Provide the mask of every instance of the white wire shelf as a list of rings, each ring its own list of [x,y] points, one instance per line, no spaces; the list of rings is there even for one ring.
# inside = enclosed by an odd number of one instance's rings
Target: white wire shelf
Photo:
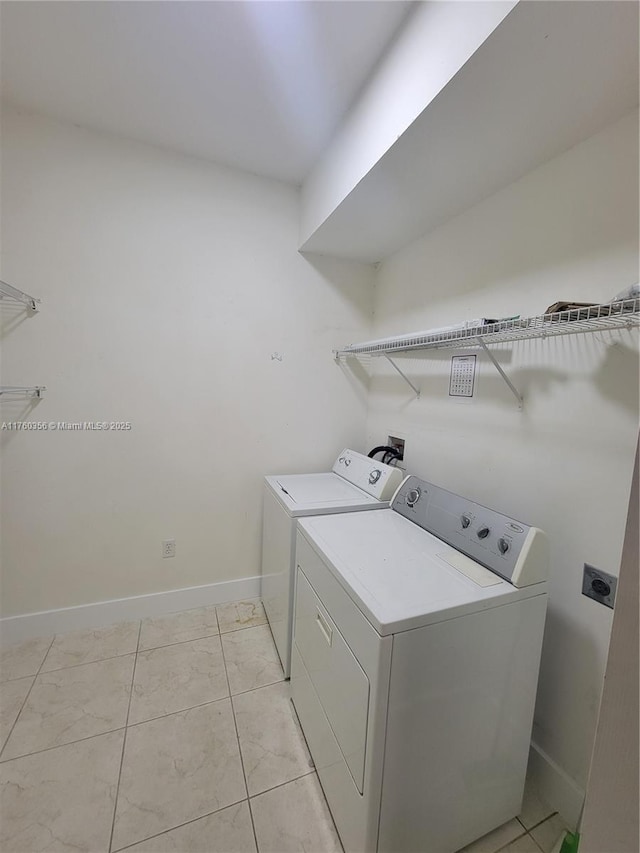
[[[46,386],[0,386],[0,398],[42,398],[43,394],[46,390]]]
[[[580,307],[529,318],[515,318],[496,321],[476,321],[451,328],[418,332],[354,344],[333,351],[335,359],[362,356],[384,356],[419,397],[421,391],[405,374],[392,359],[391,355],[441,348],[460,348],[479,347],[484,350],[522,407],[523,399],[489,349],[487,345],[523,340],[628,328],[640,325],[640,297],[600,305]]]
[[[31,311],[36,312],[38,309],[37,305],[42,301],[20,290],[5,282],[0,280],[0,301],[7,299],[14,303],[20,303],[26,305]]]
[[[349,345],[334,352],[336,358],[355,355],[384,356],[388,354],[435,348],[454,347],[460,348],[478,346],[481,340],[484,344],[490,344],[529,339],[623,328],[640,324],[640,297],[613,303],[563,311],[522,319],[513,319],[491,322],[444,331],[425,331]]]

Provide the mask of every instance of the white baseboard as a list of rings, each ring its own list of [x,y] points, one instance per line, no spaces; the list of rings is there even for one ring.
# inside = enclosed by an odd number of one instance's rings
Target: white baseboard
[[[575,831],[578,827],[585,796],[585,791],[545,752],[532,740],[529,758],[528,776],[547,803],[560,813],[571,830]]]
[[[156,616],[172,612],[256,597],[260,595],[261,578],[257,576],[241,579],[136,596],[8,617],[0,618],[0,642],[8,644],[80,629],[95,628],[118,622]]]

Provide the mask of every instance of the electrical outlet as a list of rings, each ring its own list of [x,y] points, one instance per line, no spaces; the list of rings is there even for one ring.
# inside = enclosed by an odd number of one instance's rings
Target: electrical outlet
[[[163,558],[172,558],[176,556],[176,543],[175,539],[170,539],[168,540],[163,540],[162,545],[162,554]]]
[[[583,571],[583,576],[582,593],[587,596],[600,603],[611,608],[614,607],[617,579],[616,577],[585,563]]]
[[[387,446],[393,447],[400,452],[398,459],[400,462],[404,459],[405,440],[394,436],[388,436]]]

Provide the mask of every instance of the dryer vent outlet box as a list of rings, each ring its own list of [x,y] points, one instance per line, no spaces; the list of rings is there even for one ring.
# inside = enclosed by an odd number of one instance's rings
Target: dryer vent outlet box
[[[404,459],[404,453],[405,443],[404,439],[403,439],[389,435],[387,441],[387,446],[392,447],[399,451],[399,455],[398,460],[401,461]]]

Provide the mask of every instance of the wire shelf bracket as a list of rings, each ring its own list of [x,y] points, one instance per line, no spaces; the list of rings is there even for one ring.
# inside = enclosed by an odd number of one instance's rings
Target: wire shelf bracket
[[[7,299],[25,305],[34,313],[38,311],[38,304],[42,301],[20,290],[5,282],[0,280],[0,301]]]
[[[46,386],[0,386],[0,398],[5,397],[20,397],[41,399],[46,390]]]
[[[420,389],[416,387],[413,383],[392,359],[389,355],[385,353],[385,357],[391,365],[400,375],[405,381],[412,389],[416,395],[416,398],[420,398]]]
[[[498,372],[516,398],[518,404],[518,408],[522,410],[524,401],[522,396],[506,374],[493,354],[487,346],[482,338],[477,338],[478,342],[484,351],[488,356]]]

